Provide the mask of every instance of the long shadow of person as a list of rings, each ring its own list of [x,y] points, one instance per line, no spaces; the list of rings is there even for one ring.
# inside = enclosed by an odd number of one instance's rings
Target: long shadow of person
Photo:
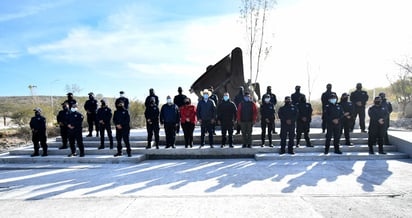
[[[362,185],[362,189],[367,192],[371,192],[375,191],[375,186],[381,185],[386,180],[392,175],[392,173],[388,168],[389,166],[386,160],[367,160],[364,165],[362,169],[362,173],[357,179],[357,183],[358,181]]]
[[[339,162],[336,163],[331,161],[325,161],[321,162],[315,162],[311,165],[302,173],[298,176],[288,181],[289,186],[282,189],[282,193],[292,193],[296,191],[300,187],[305,186],[309,186],[316,187],[321,180],[326,179],[327,182],[331,182],[336,181],[339,176],[349,175],[354,171],[353,169],[354,161],[347,161],[344,165]]]

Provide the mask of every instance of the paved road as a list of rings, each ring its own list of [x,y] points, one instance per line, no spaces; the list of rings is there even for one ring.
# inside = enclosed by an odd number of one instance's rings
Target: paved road
[[[369,217],[411,217],[412,211],[412,160],[348,161],[301,162],[285,161],[257,161],[250,159],[228,159],[224,160],[160,160],[146,161],[138,164],[70,165],[0,165],[0,205],[1,217],[185,217]]]

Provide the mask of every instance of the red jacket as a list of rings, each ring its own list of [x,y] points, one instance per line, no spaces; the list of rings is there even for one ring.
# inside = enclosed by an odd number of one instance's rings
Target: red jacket
[[[251,100],[252,106],[252,115],[251,119],[252,117],[252,121],[254,124],[257,120],[258,112],[256,104],[252,101]],[[242,102],[238,105],[237,116],[237,121],[240,122],[241,122],[242,112],[242,106],[244,102]]]
[[[186,119],[189,119],[189,122],[196,124],[196,107],[193,105],[184,105],[180,107],[181,123],[186,123]]]

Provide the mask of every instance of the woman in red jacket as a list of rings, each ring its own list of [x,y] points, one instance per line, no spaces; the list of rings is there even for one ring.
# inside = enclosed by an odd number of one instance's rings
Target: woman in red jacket
[[[190,98],[185,98],[184,103],[184,105],[180,107],[181,123],[182,128],[184,133],[185,143],[185,148],[189,148],[188,147],[192,148],[193,144],[193,134],[196,122],[196,108],[195,106],[191,104],[191,102]]]

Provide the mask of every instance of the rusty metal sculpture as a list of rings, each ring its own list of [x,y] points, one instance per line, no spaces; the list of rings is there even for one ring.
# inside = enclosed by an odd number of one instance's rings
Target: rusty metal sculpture
[[[200,99],[201,97],[200,92],[212,86],[214,89],[214,93],[218,95],[219,99],[223,96],[224,92],[228,92],[232,98],[238,94],[240,86],[244,87],[244,90],[250,91],[255,100],[260,99],[260,90],[258,83],[253,84],[249,81],[245,82],[244,76],[242,50],[238,48],[233,49],[231,53],[222,59],[214,65],[208,66],[206,72],[197,79],[192,85],[190,91],[196,94]]]

